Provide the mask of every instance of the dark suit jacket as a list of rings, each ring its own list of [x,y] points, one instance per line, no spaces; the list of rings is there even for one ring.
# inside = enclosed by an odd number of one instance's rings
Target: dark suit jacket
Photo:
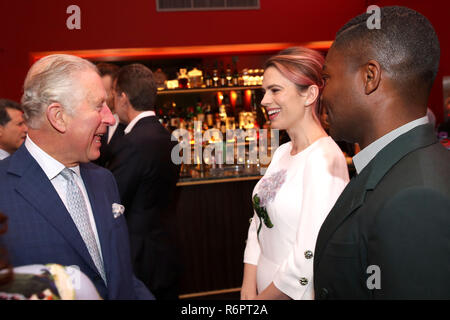
[[[143,281],[158,298],[157,291],[169,286],[175,282],[178,277],[179,264],[169,229],[174,212],[168,212],[167,208],[173,194],[179,175],[179,167],[171,161],[171,151],[177,142],[171,141],[171,135],[159,122],[155,116],[149,116],[141,119],[136,123],[131,132],[125,135],[118,144],[108,167],[113,173],[117,181],[122,202],[125,207],[125,215],[129,228],[132,259],[136,276]]]
[[[111,128],[107,126],[107,131],[101,138],[100,157],[93,162],[100,166],[106,167],[111,159],[115,144],[119,143],[120,139],[124,136],[124,130],[126,127],[126,125],[119,123],[111,138],[110,142],[108,144],[108,133]]]
[[[380,151],[372,161],[355,177],[350,181],[321,227],[316,244],[314,266],[314,283],[316,299],[428,299],[441,298],[450,299],[450,154],[437,141],[431,125],[422,125],[400,136]]]
[[[103,299],[149,299],[153,297],[143,283],[134,277],[131,264],[127,226],[123,215],[117,218],[113,218],[112,203],[120,203],[116,184],[112,175],[109,171],[90,163],[80,165],[81,174],[88,193],[94,216],[101,246],[107,280],[107,288],[102,280],[78,231],[70,215],[47,176],[23,144],[17,152],[7,159],[0,162],[0,210],[8,216],[8,232],[0,238],[0,246],[4,245],[8,251],[10,262],[15,266],[54,263],[65,265],[75,265],[91,279]]]

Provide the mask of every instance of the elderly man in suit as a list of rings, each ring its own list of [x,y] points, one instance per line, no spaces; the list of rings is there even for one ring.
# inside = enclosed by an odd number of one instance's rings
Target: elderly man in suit
[[[326,83],[321,100],[327,111],[331,134],[334,138],[359,143],[362,149],[353,159],[357,174],[346,187],[322,226],[317,239],[314,261],[315,297],[322,299],[450,299],[450,155],[438,142],[426,115],[428,97],[438,70],[440,51],[438,39],[430,22],[418,12],[402,7],[381,7],[381,29],[368,29],[367,24],[368,14],[361,15],[348,22],[337,34],[336,39],[327,55],[323,75]]]
[[[57,263],[63,265],[75,265],[90,278],[104,299],[150,299],[154,297],[142,283],[136,279],[132,271],[127,228],[116,184],[112,173],[89,162],[99,157],[100,140],[108,125],[114,124],[114,119],[106,103],[106,93],[96,67],[86,60],[71,55],[50,55],[36,62],[29,71],[25,80],[22,104],[29,129],[27,141],[12,156],[0,163],[0,208],[9,218],[9,229],[7,234],[0,240],[9,252],[10,262],[15,266],[34,264]]]
[[[133,265],[136,276],[144,282],[154,294],[156,299],[173,300],[178,298],[179,263],[177,250],[174,244],[172,231],[174,221],[173,216],[168,208],[179,176],[179,167],[171,161],[171,151],[175,144],[171,139],[171,135],[160,123],[155,115],[156,85],[151,70],[141,64],[131,64],[121,68],[118,74],[115,87],[115,107],[121,122],[128,124],[124,131],[124,135],[112,151],[113,154],[108,168],[112,171],[117,181],[122,201],[127,209],[125,216],[128,224]]]

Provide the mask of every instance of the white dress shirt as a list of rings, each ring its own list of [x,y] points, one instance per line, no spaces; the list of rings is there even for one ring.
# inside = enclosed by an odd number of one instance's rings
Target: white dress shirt
[[[362,150],[352,158],[355,168],[358,174],[364,169],[367,165],[377,154],[379,152],[390,143],[401,135],[407,132],[420,125],[423,125],[429,123],[428,117],[424,116],[408,123],[390,132],[373,142]]]
[[[68,211],[66,192],[67,194],[67,181],[60,173],[65,167],[64,165],[52,157],[35,144],[28,135],[25,141],[25,146],[31,155],[38,163],[52,184]],[[101,246],[97,232],[96,225],[88,195],[83,181],[81,177],[79,165],[78,166],[68,168],[76,174],[73,175],[78,186],[82,192],[87,208],[90,222],[101,257],[102,261],[103,261]]]
[[[127,126],[124,130],[124,133],[125,135],[129,133],[133,128],[138,121],[143,118],[151,116],[155,116],[157,114],[153,111],[144,111],[137,115]]]
[[[10,157],[10,154],[4,150],[2,149],[0,149],[0,160],[2,160],[8,157],[9,155]]]
[[[114,133],[117,128],[120,121],[120,120],[117,114],[116,113],[112,115],[114,117],[116,121],[114,125],[110,126],[109,125],[108,134],[107,143],[109,144],[112,137]]]

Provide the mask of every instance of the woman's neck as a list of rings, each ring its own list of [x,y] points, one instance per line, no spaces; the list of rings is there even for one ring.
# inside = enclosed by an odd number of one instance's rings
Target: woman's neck
[[[306,119],[294,127],[286,130],[292,142],[292,146],[291,155],[295,155],[305,149],[317,140],[324,137],[328,136],[326,132],[320,124],[319,121],[312,116],[305,116]]]

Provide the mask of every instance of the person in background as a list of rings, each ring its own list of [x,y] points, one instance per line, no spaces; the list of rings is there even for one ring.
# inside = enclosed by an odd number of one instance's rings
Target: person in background
[[[121,199],[127,210],[125,214],[130,234],[131,252],[132,260],[136,276],[144,282],[154,294],[157,300],[173,300],[178,298],[180,267],[177,250],[174,244],[172,231],[174,214],[167,209],[172,199],[179,174],[180,167],[171,161],[171,152],[176,143],[171,140],[171,135],[161,124],[155,114],[156,86],[151,70],[141,64],[131,64],[121,68],[117,77],[115,89],[115,106],[121,122],[128,124],[124,131],[124,136],[114,149],[112,157],[108,167],[114,175],[118,184]]]
[[[318,102],[323,86],[321,72],[324,59],[320,53],[307,48],[296,47],[283,50],[266,62],[263,82],[264,96],[261,103],[266,109],[270,119],[272,129],[286,130],[291,141],[280,146],[275,152],[271,162],[264,176],[256,185],[253,192],[254,215],[250,224],[244,256],[244,274],[241,293],[241,299],[313,299],[313,260],[316,237],[322,223],[349,180],[347,166],[343,153],[321,125],[318,112]]]
[[[442,144],[449,150],[450,150],[450,103],[450,97],[447,97],[445,101],[444,108],[444,122],[440,123],[437,129],[438,134],[438,138],[440,139]]]
[[[125,126],[120,120],[115,110],[114,101],[114,83],[116,79],[119,70],[119,66],[109,63],[105,63],[103,62],[96,65],[100,73],[107,95],[107,105],[110,109],[116,121],[114,125],[107,127],[107,133],[101,137],[100,157],[93,162],[101,166],[105,167],[108,163],[111,157],[111,150],[113,149],[113,145],[118,142],[123,135],[123,133]]]
[[[409,8],[393,6],[380,8],[381,29],[369,29],[366,24],[371,15],[365,13],[352,19],[338,31],[336,38],[327,54],[323,72],[325,83],[321,102],[327,111],[332,138],[360,144],[361,150],[353,159],[357,174],[346,187],[321,227],[316,243],[314,267],[316,299],[450,299],[450,154],[438,143],[433,127],[426,116],[428,98],[439,67],[440,48],[437,36],[431,24],[423,15]]]
[[[65,266],[77,266],[92,282],[103,299],[150,299],[154,298],[142,282],[135,278],[131,266],[128,232],[119,195],[114,177],[109,171],[89,162],[99,158],[100,138],[106,131],[106,126],[114,124],[115,120],[106,104],[106,93],[96,66],[88,61],[72,55],[54,54],[38,60],[30,69],[25,79],[22,105],[29,130],[25,143],[11,156],[0,162],[0,210],[9,217],[8,232],[0,238],[0,244],[7,248],[10,262],[14,267],[28,265],[53,263]]]
[[[0,99],[0,160],[1,160],[9,156],[13,153],[22,145],[26,138],[27,132],[27,127],[23,118],[23,112],[20,104],[14,101],[6,99]]]

